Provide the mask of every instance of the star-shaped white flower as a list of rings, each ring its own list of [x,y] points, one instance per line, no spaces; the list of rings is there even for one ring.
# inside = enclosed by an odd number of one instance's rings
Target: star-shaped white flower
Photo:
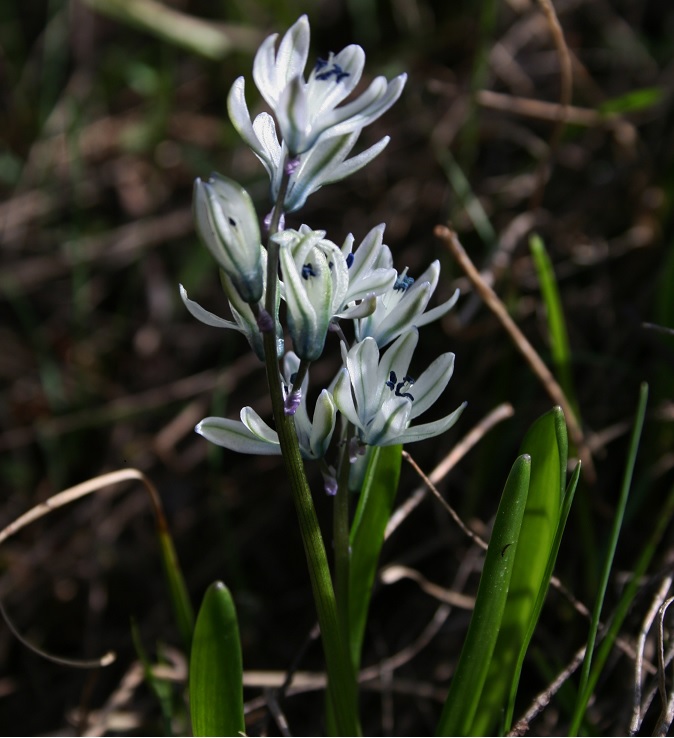
[[[350,45],[337,54],[330,53],[327,59],[319,59],[305,82],[304,75],[308,57],[310,32],[307,16],[302,16],[285,34],[276,49],[277,34],[268,37],[257,52],[254,62],[253,75],[257,87],[270,108],[279,126],[280,140],[272,117],[266,113],[260,114],[252,121],[245,97],[245,81],[242,76],[234,82],[228,97],[228,109],[233,125],[263,163],[269,174],[272,184],[272,196],[276,199],[284,165],[288,159],[295,163],[284,205],[287,212],[299,209],[309,195],[325,184],[338,181],[358,170],[381,152],[388,142],[387,136],[362,153],[347,159],[363,128],[374,121],[393,105],[400,95],[406,80],[406,75],[400,75],[389,82],[382,76],[375,78],[364,93],[345,104],[340,104],[353,92],[361,77],[366,56],[359,45]]]
[[[410,422],[428,409],[439,397],[446,387],[452,375],[454,366],[454,354],[446,353],[438,357],[415,381],[408,373],[410,362],[418,340],[418,331],[414,327],[399,337],[381,357],[376,341],[371,336],[355,344],[348,352],[344,349],[344,366],[338,375],[333,390],[335,404],[341,413],[355,426],[359,442],[373,446],[387,446],[418,441],[439,435],[454,425],[465,407],[466,402],[445,418],[411,427]]]

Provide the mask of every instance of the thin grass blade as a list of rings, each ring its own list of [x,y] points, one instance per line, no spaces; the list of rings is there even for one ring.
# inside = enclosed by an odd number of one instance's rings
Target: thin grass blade
[[[578,417],[578,407],[575,396],[571,371],[571,353],[567,330],[561,300],[553,267],[542,240],[538,235],[534,234],[530,237],[529,245],[536,270],[546,311],[552,357],[560,384]]]
[[[206,592],[197,619],[191,652],[189,685],[190,693],[190,709],[194,736],[236,736],[245,732],[243,705],[243,678],[241,649],[236,611],[230,592],[222,582],[214,582]]]
[[[520,532],[529,489],[531,462],[530,456],[524,455],[515,460],[507,481],[497,513],[485,560],[473,614],[458,664],[450,685],[449,691],[437,730],[437,736],[460,736],[469,735],[480,703],[487,674],[500,629],[519,541]]]
[[[593,612],[584,662],[582,668],[577,700],[568,736],[576,736],[596,682],[590,679],[592,660],[603,603],[619,538],[632,480],[636,457],[644,421],[648,396],[648,384],[642,383],[640,390],[639,399],[629,448],[624,476],[600,582],[597,598]]]
[[[157,530],[164,569],[175,618],[186,649],[190,650],[194,626],[194,612],[170,533],[165,525],[161,525],[163,518],[158,524]]]

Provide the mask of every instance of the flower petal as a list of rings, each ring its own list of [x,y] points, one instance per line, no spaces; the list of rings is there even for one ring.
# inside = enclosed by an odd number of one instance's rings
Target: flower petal
[[[339,372],[336,379],[333,390],[334,402],[338,409],[346,418],[350,422],[356,427],[360,427],[361,423],[359,416],[354,403],[351,382],[348,370],[343,367]]]
[[[235,323],[222,318],[208,311],[202,307],[195,301],[189,299],[186,291],[181,283],[179,287],[181,299],[192,316],[204,324],[214,327],[232,329],[236,330],[243,333],[241,327]]]
[[[380,347],[385,345],[411,327],[418,325],[418,319],[430,299],[431,289],[429,283],[424,283],[412,293],[412,288],[416,286],[416,282],[405,296],[391,312],[386,315],[382,321],[371,330]]]
[[[379,445],[393,445],[396,443],[407,443],[420,441],[442,434],[454,425],[461,415],[467,404],[465,401],[456,410],[446,417],[436,421],[407,428],[401,436],[397,439],[390,439]]]
[[[307,62],[310,39],[310,30],[307,16],[303,15],[288,30],[284,35],[277,52],[275,48],[278,34],[273,34],[264,41],[256,54],[253,66],[253,77],[260,92],[270,107],[274,108],[278,101],[280,91],[293,79],[302,75]]]
[[[455,357],[454,353],[445,353],[435,359],[416,381],[411,391],[414,396],[414,400],[411,417],[413,419],[418,416],[435,403],[446,387],[450,380],[453,373]]]
[[[379,384],[377,371],[379,359],[379,350],[376,342],[369,337],[354,346],[347,355],[346,365],[351,381],[355,401],[359,416],[363,419],[373,418],[379,408],[383,385]]]
[[[241,421],[244,425],[254,436],[268,444],[274,444],[278,445],[279,441],[277,433],[259,416],[259,414],[250,407],[246,406],[240,412]]]
[[[214,444],[224,447],[236,452],[258,455],[281,455],[280,445],[271,444],[256,437],[244,424],[239,421],[216,417],[206,417],[195,427],[195,431]]]
[[[336,407],[331,394],[324,388],[318,398],[314,412],[312,427],[309,445],[313,458],[317,459],[322,458],[325,454],[333,434],[336,423]]]

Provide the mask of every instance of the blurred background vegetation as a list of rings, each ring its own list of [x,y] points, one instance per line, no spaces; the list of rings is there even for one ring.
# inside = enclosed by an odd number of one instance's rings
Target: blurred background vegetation
[[[652,387],[647,422],[607,607],[615,602],[674,481],[674,338],[645,324],[674,327],[674,104],[674,6],[661,0],[557,0],[554,4],[569,52],[574,88],[566,127],[560,129],[560,55],[541,3],[530,0],[330,0],[25,0],[0,3],[0,381],[0,525],[6,525],[36,502],[92,476],[129,465],[141,469],[158,485],[195,605],[214,578],[226,580],[238,605],[246,669],[286,670],[297,660],[315,621],[291,499],[277,458],[243,457],[207,445],[192,429],[207,414],[235,417],[245,403],[268,415],[263,370],[240,336],[196,324],[179,301],[178,283],[215,314],[227,312],[214,264],[195,236],[191,215],[191,182],[215,170],[240,180],[264,209],[269,187],[262,166],[241,144],[226,117],[226,95],[235,77],[250,74],[253,52],[268,32],[282,32],[305,11],[312,27],[312,57],[359,42],[367,51],[366,75],[409,73],[401,102],[363,133],[363,147],[390,133],[392,143],[374,163],[353,178],[316,193],[290,225],[306,222],[338,243],[383,221],[397,267],[417,276],[436,257],[444,266],[437,301],[463,288],[458,309],[423,334],[417,359],[422,368],[442,350],[457,353],[456,372],[437,412],[442,415],[465,399],[469,408],[450,434],[407,449],[428,473],[491,408],[508,401],[515,416],[488,433],[439,487],[461,516],[480,532],[486,530],[525,429],[553,403],[502,329],[433,235],[433,226],[451,221],[474,262],[483,270],[525,334],[552,368],[545,308],[528,244],[532,231],[542,236],[556,272],[572,352],[569,378],[597,472],[582,479],[556,571],[568,588],[591,606],[623,469],[628,436],[641,381]],[[104,670],[74,670],[42,660],[0,626],[0,724],[16,734],[163,734],[166,730],[155,694],[135,676],[131,622],[151,657],[181,664],[180,646],[161,569],[150,506],[142,491],[132,486],[109,491],[44,518],[2,545],[0,595],[14,623],[31,641],[59,654],[87,658],[114,648],[119,660]],[[432,641],[363,696],[365,734],[432,734],[467,625],[467,611],[455,610]],[[384,548],[384,563],[401,562],[442,586],[474,592],[481,560],[470,542],[432,498],[416,509]],[[376,664],[414,643],[438,611],[438,602],[407,580],[377,589],[364,663]],[[520,709],[564,666],[586,638],[587,622],[554,590],[549,597],[524,673]],[[590,713],[597,734],[622,733],[629,722],[633,663],[616,650]],[[624,632],[633,638],[662,571],[674,557],[670,531],[634,604]],[[321,700],[312,692],[282,702],[294,734],[320,731]],[[565,733],[570,683],[534,727],[535,734]],[[316,386],[329,381],[337,366],[336,345],[311,374]],[[181,682],[172,687],[175,732],[186,731]],[[278,729],[260,708],[249,713],[249,735]],[[320,648],[312,642],[298,664],[302,670],[320,669]],[[330,504],[313,469],[318,512],[327,522]],[[419,482],[405,466],[398,500],[402,502]],[[249,81],[249,103],[259,105]]]

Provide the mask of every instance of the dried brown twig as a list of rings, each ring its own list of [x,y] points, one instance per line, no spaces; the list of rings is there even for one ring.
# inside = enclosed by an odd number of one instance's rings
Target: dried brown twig
[[[585,478],[592,483],[596,478],[592,457],[582,430],[572,407],[563,390],[537,352],[510,316],[505,306],[493,289],[486,283],[458,240],[457,234],[448,227],[439,225],[435,229],[435,235],[443,241],[463,270],[484,302],[496,316],[516,346],[541,382],[544,388],[553,401],[561,407],[565,415],[572,442],[576,445],[585,470]]]

